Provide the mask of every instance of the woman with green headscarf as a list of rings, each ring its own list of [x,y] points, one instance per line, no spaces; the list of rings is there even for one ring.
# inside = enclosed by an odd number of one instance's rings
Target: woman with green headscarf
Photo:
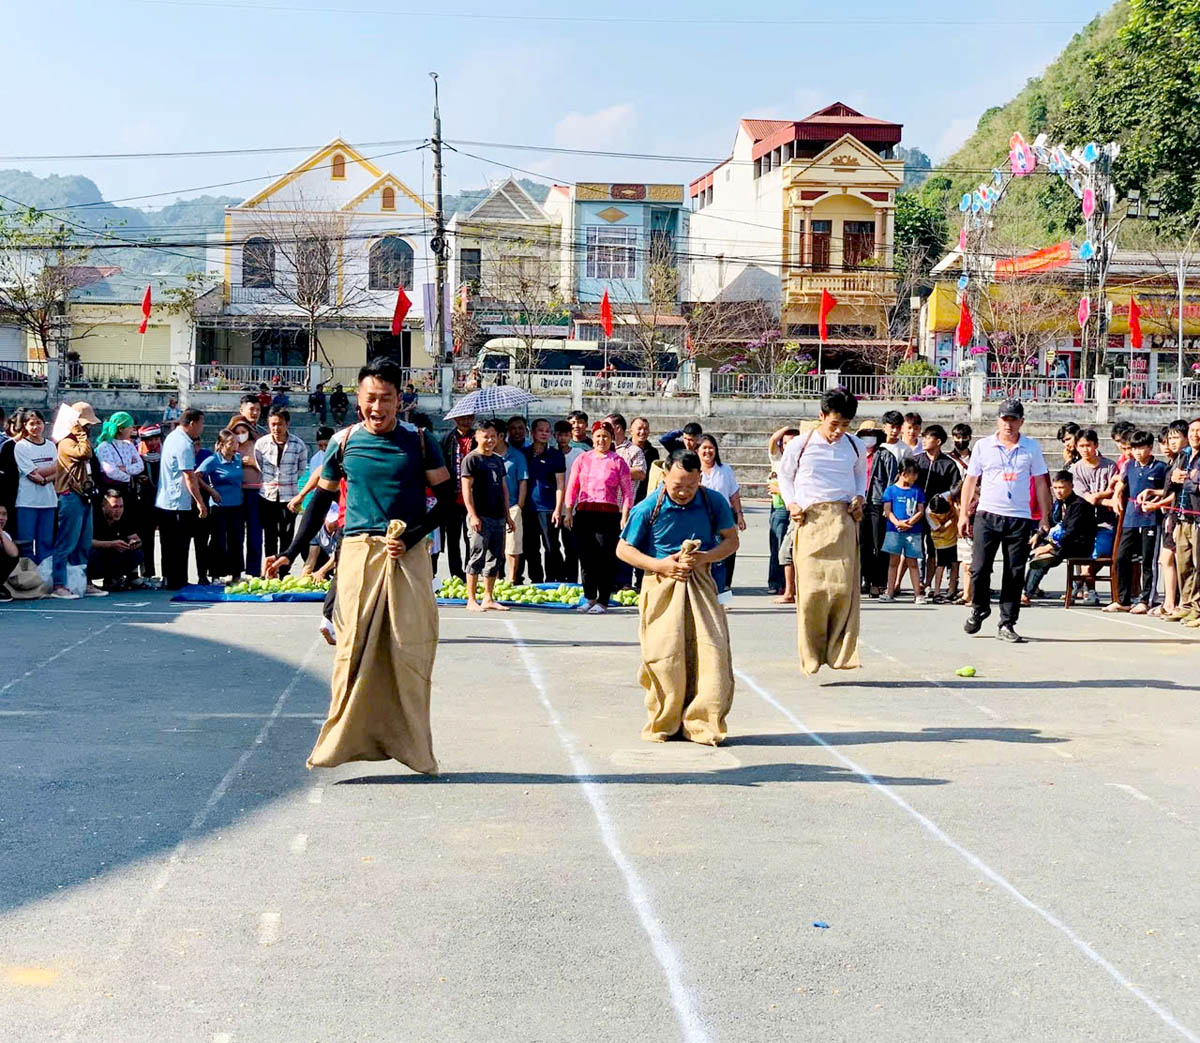
[[[116,488],[122,493],[126,517],[136,516],[138,511],[138,499],[135,492],[135,484],[146,480],[145,464],[132,440],[135,427],[133,418],[128,412],[117,411],[104,422],[95,444],[95,455],[101,471],[100,484],[105,488]]]

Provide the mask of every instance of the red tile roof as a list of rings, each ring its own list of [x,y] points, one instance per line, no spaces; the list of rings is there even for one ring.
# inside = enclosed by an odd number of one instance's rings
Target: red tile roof
[[[753,141],[757,142],[785,127],[792,126],[794,121],[773,119],[761,119],[745,118],[740,121],[741,125],[753,139]]]
[[[899,144],[903,125],[865,116],[840,101],[821,109],[800,121],[742,121],[743,127],[753,123],[777,125],[756,139],[752,151],[752,158],[757,159],[782,145],[795,141],[832,141],[848,134],[865,143],[892,145]]]

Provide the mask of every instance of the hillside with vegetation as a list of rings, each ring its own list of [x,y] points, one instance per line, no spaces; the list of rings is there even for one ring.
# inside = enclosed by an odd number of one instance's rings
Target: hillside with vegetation
[[[1174,239],[1200,222],[1200,0],[1123,0],[1085,26],[1052,64],[1006,104],[984,111],[973,135],[942,166],[946,173],[928,180],[920,190],[926,197],[937,193],[950,206],[985,179],[992,168],[1006,165],[1010,134],[1019,129],[1029,142],[1044,130],[1052,141],[1075,146],[1091,141],[1118,141],[1123,151],[1114,165],[1114,178],[1120,199],[1131,189],[1160,193],[1162,216],[1160,223],[1128,222],[1121,239],[1127,245]],[[1014,183],[1002,206],[1005,238],[1032,246],[1044,245],[1077,232],[1082,222],[1077,199],[1057,177],[1034,176]]]

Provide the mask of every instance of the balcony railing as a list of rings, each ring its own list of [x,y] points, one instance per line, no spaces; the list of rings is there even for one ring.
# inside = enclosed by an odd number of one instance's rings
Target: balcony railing
[[[837,381],[859,400],[899,400],[920,399],[965,400],[969,398],[968,378],[912,375],[844,375]]]
[[[45,387],[47,383],[47,363],[43,361],[13,361],[11,362],[0,362],[0,387]]]
[[[1036,376],[1006,376],[988,375],[985,394],[989,400],[999,400],[1015,398],[1025,401],[1071,403],[1075,402],[1090,403],[1095,401],[1094,380],[1081,381],[1077,379]],[[1109,393],[1114,399],[1118,397],[1117,381],[1113,381]],[[1141,391],[1145,389],[1145,382],[1141,382]]]
[[[210,390],[258,390],[261,383],[272,389],[281,386],[291,388],[305,388],[308,382],[308,366],[230,365],[211,363],[193,366],[192,383],[194,387]]]
[[[718,397],[740,397],[810,399],[819,398],[824,388],[824,377],[814,373],[806,374],[713,372],[712,377],[712,395]]]
[[[894,274],[868,270],[843,272],[794,271],[788,276],[788,298],[819,296],[823,290],[827,290],[834,296],[855,294],[889,296],[894,292],[897,278]]]
[[[177,378],[173,366],[167,363],[85,362],[67,361],[61,364],[61,378],[65,387],[76,389],[98,388],[119,389],[177,389]]]
[[[440,369],[432,368],[408,368],[403,370],[403,383],[412,383],[416,391],[423,394],[437,394],[440,390]],[[322,377],[327,391],[337,386],[343,386],[349,391],[357,386],[360,366],[323,367]]]

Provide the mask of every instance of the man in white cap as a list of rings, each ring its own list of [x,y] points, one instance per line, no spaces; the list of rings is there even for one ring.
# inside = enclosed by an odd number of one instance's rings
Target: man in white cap
[[[996,434],[980,439],[971,455],[960,498],[959,536],[974,539],[972,562],[972,610],[964,626],[965,633],[976,634],[990,613],[990,579],[997,551],[1003,550],[1003,569],[1000,597],[999,639],[1011,643],[1025,642],[1014,630],[1019,614],[1025,567],[1029,556],[1033,498],[1035,494],[1040,510],[1039,531],[1048,531],[1051,506],[1048,469],[1038,442],[1019,433],[1024,420],[1023,404],[1017,399],[1005,400],[999,407]],[[968,511],[978,488],[980,500],[973,520]]]

